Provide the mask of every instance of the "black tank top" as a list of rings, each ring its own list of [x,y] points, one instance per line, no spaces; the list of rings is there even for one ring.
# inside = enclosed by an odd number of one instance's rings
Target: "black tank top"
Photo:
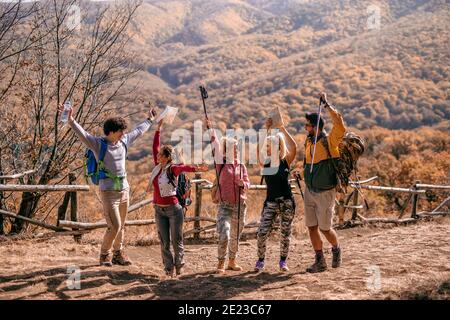
[[[264,179],[267,185],[267,192],[266,201],[273,201],[277,198],[283,197],[285,199],[293,199],[291,187],[289,181],[289,166],[286,159],[281,160],[276,174],[268,175],[264,175]],[[270,167],[270,163],[263,166],[266,168]]]

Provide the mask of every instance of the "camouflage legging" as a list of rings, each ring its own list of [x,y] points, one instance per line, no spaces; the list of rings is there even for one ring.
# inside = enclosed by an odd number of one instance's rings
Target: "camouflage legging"
[[[295,213],[295,205],[292,199],[288,199],[277,202],[272,202],[266,201],[261,216],[260,225],[257,236],[258,258],[263,259],[265,258],[266,248],[266,241],[272,230],[277,216],[280,215],[281,219],[281,227],[280,256],[284,257],[288,256],[292,223]]]

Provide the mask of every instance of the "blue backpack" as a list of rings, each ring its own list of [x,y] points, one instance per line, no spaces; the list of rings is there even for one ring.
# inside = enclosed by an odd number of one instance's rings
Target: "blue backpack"
[[[97,162],[93,151],[89,149],[86,149],[85,158],[85,177],[90,178],[93,184],[98,185],[100,179],[110,178],[114,180],[118,178],[118,177],[111,174],[107,171],[104,165],[104,159],[107,149],[107,142],[105,138],[101,138],[100,143],[99,161]],[[127,152],[126,144],[121,140],[125,147]]]

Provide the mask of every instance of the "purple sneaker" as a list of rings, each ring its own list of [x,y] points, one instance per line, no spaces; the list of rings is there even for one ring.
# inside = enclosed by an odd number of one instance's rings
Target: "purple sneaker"
[[[264,261],[259,261],[259,259],[256,263],[255,267],[255,271],[258,272],[263,270],[264,268]]]
[[[280,260],[279,264],[280,270],[280,271],[284,272],[288,272],[289,270],[288,266],[287,268],[287,264],[286,260]]]

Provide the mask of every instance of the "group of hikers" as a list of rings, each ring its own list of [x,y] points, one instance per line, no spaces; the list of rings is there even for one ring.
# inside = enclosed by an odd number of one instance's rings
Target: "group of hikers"
[[[332,246],[332,268],[341,266],[342,251],[332,224],[338,178],[330,162],[339,157],[339,145],[346,131],[343,118],[333,106],[329,104],[325,93],[320,93],[320,100],[331,117],[333,124],[330,134],[325,134],[324,121],[319,112],[306,114],[306,133],[303,172],[306,189],[304,195],[304,218],[315,254],[315,261],[306,271],[312,273],[325,271],[327,267],[320,232]],[[127,124],[123,118],[117,117],[106,120],[103,125],[104,137],[97,137],[86,132],[74,118],[72,108],[69,112],[69,124],[79,138],[93,153],[98,162],[99,170],[104,174],[98,181],[107,229],[103,238],[100,255],[100,266],[111,266],[115,264],[127,266],[133,264],[124,252],[124,226],[129,203],[129,185],[127,181],[125,163],[127,151],[132,144],[154,125],[157,113],[151,108],[147,119],[127,134]],[[278,218],[280,222],[280,254],[279,267],[281,271],[288,271],[287,261],[293,220],[296,206],[289,179],[293,162],[297,153],[297,143],[282,123],[277,132],[266,137],[266,158],[261,158],[258,151],[258,160],[267,189],[257,234],[257,258],[254,271],[264,270],[267,240]],[[228,137],[218,138],[207,117],[204,122],[210,131],[217,181],[217,191],[214,195],[218,207],[217,214],[218,252],[217,273],[223,273],[227,270],[240,271],[244,270],[237,262],[240,237],[243,231],[247,208],[246,199],[250,183],[246,165],[238,158],[238,140]],[[157,122],[153,143],[153,160],[155,165],[149,181],[153,189],[153,203],[165,274],[170,277],[182,275],[184,263],[183,233],[184,211],[177,197],[177,178],[181,173],[209,171],[209,165],[187,165],[175,162],[175,149],[170,145],[160,145],[160,138],[164,120]],[[265,125],[270,134],[273,127],[273,118],[267,118]],[[276,170],[267,170],[275,167],[270,161],[278,157]],[[279,150],[271,150],[275,144]]]

